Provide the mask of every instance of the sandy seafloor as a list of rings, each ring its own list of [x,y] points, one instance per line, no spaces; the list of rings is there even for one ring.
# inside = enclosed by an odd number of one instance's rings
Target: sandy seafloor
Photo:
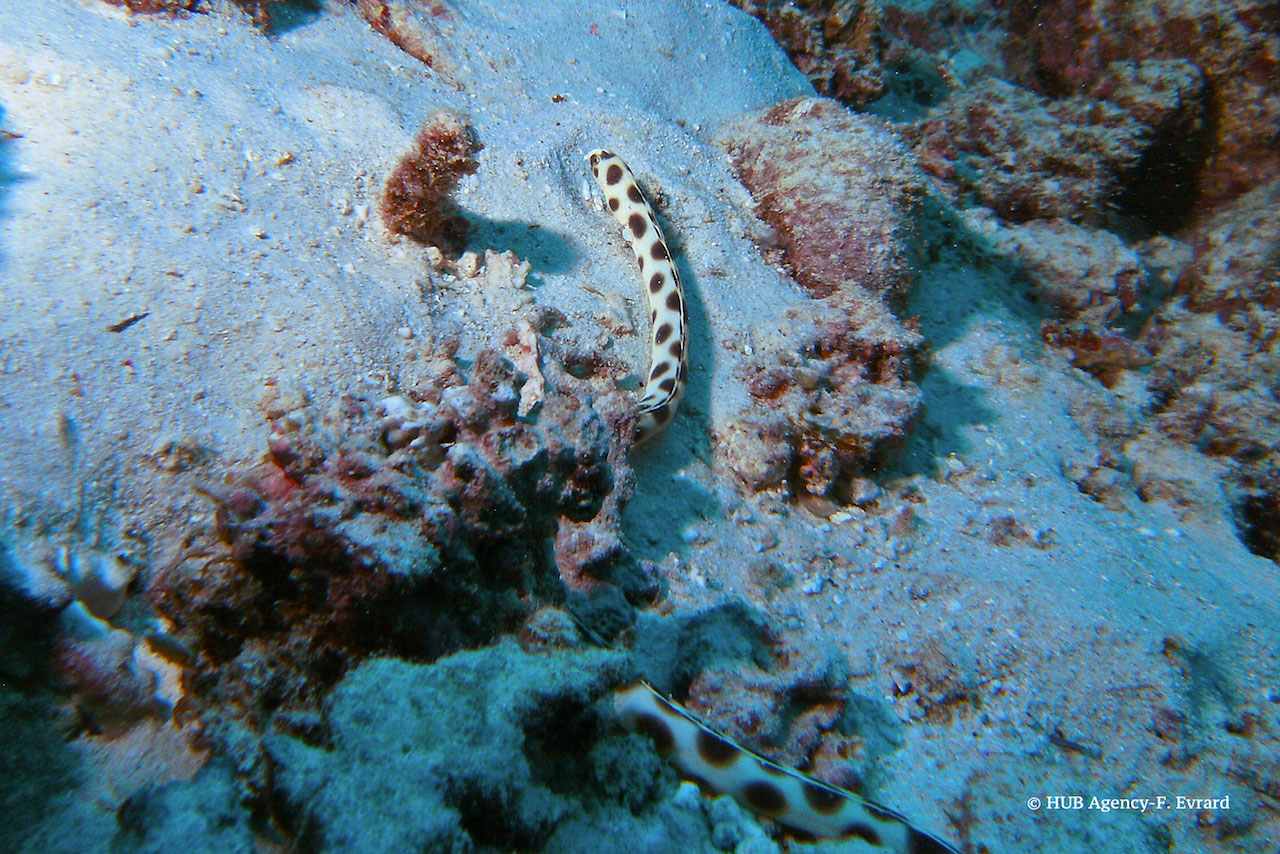
[[[808,298],[755,247],[751,201],[713,140],[728,120],[813,91],[757,22],[719,3],[678,0],[623,4],[458,0],[444,61],[430,72],[341,4],[302,12],[267,38],[235,12],[141,19],[93,1],[8,0],[0,5],[0,122],[14,137],[0,146],[0,532],[10,573],[61,547],[132,554],[144,569],[161,558],[141,546],[211,529],[210,502],[194,485],[261,459],[268,429],[255,403],[272,377],[324,402],[347,392],[375,397],[397,387],[407,352],[432,332],[457,336],[464,356],[496,341],[531,304],[557,308],[569,321],[554,334],[642,365],[645,333],[606,334],[600,316],[645,329],[636,274],[611,221],[593,204],[583,154],[600,145],[617,150],[659,196],[696,304],[690,391],[667,437],[632,459],[636,481],[623,526],[631,551],[657,566],[670,615],[737,600],[761,613],[795,657],[839,661],[850,691],[887,736],[864,735],[874,759],[860,768],[872,796],[965,851],[1277,851],[1277,804],[1240,767],[1277,775],[1276,741],[1248,734],[1280,731],[1280,571],[1242,545],[1226,500],[1189,511],[1130,495],[1106,505],[1083,493],[1064,471],[1098,455],[1098,437],[1073,417],[1082,404],[1124,407],[1125,387],[1107,390],[1040,344],[1038,319],[980,258],[942,251],[920,271],[909,305],[931,347],[922,415],[894,469],[876,476],[887,491],[879,510],[820,517],[776,497],[747,495],[709,465],[708,432],[747,405],[733,360],[751,335]],[[411,774],[377,781],[376,750],[345,798],[317,785],[331,822],[320,835],[273,841],[220,762],[191,779],[201,759],[151,722],[117,737],[50,729],[15,698],[27,684],[7,673],[0,849],[19,851],[447,850],[403,829],[440,823]],[[465,116],[485,146],[455,198],[475,226],[468,247],[512,252],[533,265],[522,292],[487,291],[432,270],[421,247],[389,239],[376,218],[377,192],[425,117],[446,108]],[[739,808],[672,786],[618,826],[565,823],[543,850],[868,851],[868,845],[772,839]],[[1224,811],[1089,808],[1090,798],[1231,797]],[[1170,448],[1171,462],[1212,493],[1221,465],[1188,449]],[[922,715],[911,679],[960,690],[960,707]],[[343,686],[345,714],[375,716],[388,691]],[[1189,758],[1175,762],[1157,723],[1165,707],[1177,709]],[[764,554],[793,580],[765,595],[750,570]],[[1086,807],[1029,810],[1028,798],[1080,794]],[[337,781],[344,772],[308,754],[296,767]],[[992,519],[1030,533],[1021,540],[985,536]],[[133,796],[173,780],[160,809]],[[515,850],[497,836],[476,850]],[[24,623],[10,610],[7,644]],[[28,568],[30,590],[46,583]]]

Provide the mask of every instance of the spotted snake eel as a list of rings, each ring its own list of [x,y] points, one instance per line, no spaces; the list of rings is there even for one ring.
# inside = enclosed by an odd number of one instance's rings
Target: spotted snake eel
[[[713,731],[682,707],[641,682],[620,691],[614,700],[615,714],[625,728],[651,737],[659,753],[670,760],[680,772],[718,793],[728,794],[747,808],[793,830],[816,838],[856,838],[894,854],[956,854],[953,847],[913,827],[904,817],[850,793],[773,763]],[[680,278],[653,210],[630,169],[618,155],[599,148],[586,155],[593,174],[604,193],[608,209],[620,225],[634,252],[649,301],[651,329],[651,358],[647,385],[639,403],[635,437],[637,443],[648,440],[670,421],[682,394],[687,372],[687,310]]]
[[[608,209],[620,225],[634,252],[649,301],[651,332],[650,367],[644,393],[639,403],[635,433],[636,444],[647,441],[669,423],[683,393],[687,371],[687,315],[685,297],[679,275],[653,210],[631,171],[619,156],[609,151],[597,149],[586,155],[593,174],[604,193]]]
[[[614,700],[615,714],[625,728],[651,737],[659,754],[671,761],[681,773],[715,792],[729,795],[748,809],[813,838],[859,839],[893,854],[957,854],[953,847],[912,826],[904,817],[848,792],[771,762],[710,729],[682,707],[662,695],[643,681],[619,692]]]

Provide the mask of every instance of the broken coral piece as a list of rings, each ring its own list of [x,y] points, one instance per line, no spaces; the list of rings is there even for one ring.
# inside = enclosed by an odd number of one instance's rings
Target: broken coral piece
[[[508,337],[508,344],[514,366],[527,378],[521,388],[517,414],[520,418],[527,417],[542,400],[545,394],[545,380],[538,364],[539,357],[536,332],[527,320],[521,320],[517,324],[513,334]]]

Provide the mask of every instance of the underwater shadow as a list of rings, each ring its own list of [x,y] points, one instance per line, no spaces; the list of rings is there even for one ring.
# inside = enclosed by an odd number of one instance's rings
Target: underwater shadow
[[[922,259],[920,278],[908,297],[905,315],[919,317],[919,329],[930,348],[936,351],[961,339],[969,325],[982,319],[997,318],[1025,331],[1028,347],[1042,348],[1038,332],[1042,320],[1052,317],[1049,307],[1037,302],[1016,262],[996,251],[987,238],[969,228],[949,203],[930,195],[925,201],[926,258]],[[941,367],[934,365],[918,380],[923,396],[922,413],[914,429],[910,431],[897,458],[885,467],[883,474],[892,477],[935,473],[936,461],[952,454],[963,455],[973,450],[962,429],[996,421],[1000,413],[986,402],[983,388],[962,383]]]
[[[519,259],[530,261],[533,273],[562,274],[569,272],[575,260],[574,244],[567,235],[528,222],[484,219],[468,214],[467,218],[470,225],[467,248],[483,256],[485,248],[500,252],[511,250]]]
[[[961,384],[943,370],[933,369],[919,382],[924,398],[921,415],[914,429],[909,433],[897,458],[881,472],[888,478],[917,475],[931,476],[936,473],[938,460],[954,454],[962,457],[974,450],[964,434],[963,428],[990,423],[998,417],[998,412],[986,404],[982,389]]]
[[[84,775],[79,758],[68,744],[70,734],[64,731],[66,718],[57,707],[57,697],[49,687],[57,681],[50,669],[58,617],[55,607],[32,599],[26,591],[24,579],[27,573],[4,542],[0,540],[0,766],[6,770],[0,776],[0,803],[7,805],[5,820],[0,826],[0,850],[19,851],[48,821],[57,821],[58,806],[68,791],[83,783]]]
[[[715,354],[706,311],[697,278],[687,264],[681,246],[670,238],[672,231],[663,222],[683,286],[688,324],[688,348],[689,370],[683,398],[672,423],[648,445],[632,452],[636,484],[635,496],[622,510],[622,530],[637,557],[658,561],[670,552],[679,553],[690,547],[682,537],[689,525],[718,516],[721,510],[718,498],[691,480],[680,476],[680,470],[690,463],[710,456],[709,445],[711,378]]]
[[[268,38],[275,38],[312,23],[318,19],[323,12],[320,0],[279,0],[270,6],[269,19],[264,31]]]
[[[22,176],[17,173],[14,166],[14,145],[22,136],[5,129],[6,110],[0,104],[0,219],[8,215],[7,197],[11,186],[22,180]],[[0,243],[0,267],[4,266],[7,256],[4,245]]]
[[[926,258],[920,259],[921,276],[908,297],[906,314],[920,317],[920,331],[935,350],[960,338],[957,333],[976,316],[1003,315],[1025,326],[1037,339],[1040,322],[1053,316],[1048,307],[1038,302],[1019,263],[998,251],[988,238],[970,228],[950,203],[930,193],[925,199],[922,220]],[[965,298],[956,301],[954,290],[956,275],[937,275],[951,272],[964,274]]]

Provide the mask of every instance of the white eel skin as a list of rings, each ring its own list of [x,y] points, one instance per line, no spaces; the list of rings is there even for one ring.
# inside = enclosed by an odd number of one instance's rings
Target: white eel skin
[[[616,694],[614,702],[616,717],[626,729],[651,737],[659,754],[671,761],[682,774],[716,792],[730,795],[746,808],[811,837],[843,839],[857,838],[893,854],[958,854],[955,848],[913,827],[904,817],[852,794],[765,759],[706,727],[681,706],[664,697],[642,681]]]
[[[586,155],[593,174],[604,193],[608,209],[619,223],[634,252],[649,301],[651,328],[651,355],[648,379],[639,405],[635,436],[636,443],[645,442],[669,423],[683,393],[687,371],[687,316],[684,292],[666,242],[652,209],[634,176],[623,160],[612,152],[598,149]]]

